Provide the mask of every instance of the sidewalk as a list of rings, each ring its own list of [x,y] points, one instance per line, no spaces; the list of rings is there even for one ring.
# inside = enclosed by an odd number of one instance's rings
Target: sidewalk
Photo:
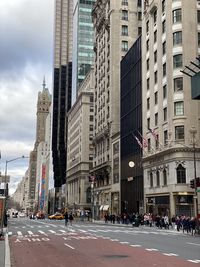
[[[3,228],[3,231],[4,235],[0,240],[0,267],[10,267],[10,251],[8,239],[7,228]]]

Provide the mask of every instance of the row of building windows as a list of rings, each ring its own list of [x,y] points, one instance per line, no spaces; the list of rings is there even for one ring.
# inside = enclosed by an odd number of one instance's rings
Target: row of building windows
[[[174,92],[181,91],[183,90],[183,77],[178,77],[173,79],[173,84]],[[167,85],[165,85],[167,84],[163,85],[163,99],[167,98]],[[150,78],[147,78],[147,90],[151,89],[150,88]]]
[[[186,169],[180,164],[179,164],[176,170],[177,184],[185,184],[186,182]],[[163,182],[163,186],[166,186],[168,182],[167,179],[167,172],[165,168],[162,172]],[[155,186],[157,187],[161,186],[160,176],[160,172],[158,169],[156,172],[156,182]],[[149,175],[150,187],[154,187],[154,176],[152,172],[151,171]]]
[[[177,125],[179,126],[175,126],[174,130],[175,134],[175,141],[184,141],[185,139],[185,130],[184,125]],[[167,146],[169,141],[168,138],[168,130],[164,130],[163,133],[163,142],[160,143],[159,136],[160,135],[156,135],[155,142],[155,148],[158,149],[161,147],[159,146]],[[151,138],[148,138],[147,141],[147,148],[148,152],[150,152],[154,151],[154,147],[152,147],[151,140]]]

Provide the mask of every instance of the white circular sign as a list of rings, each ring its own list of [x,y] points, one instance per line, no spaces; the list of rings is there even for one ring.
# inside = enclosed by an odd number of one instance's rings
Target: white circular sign
[[[133,168],[135,165],[136,164],[132,161],[129,162],[129,167]]]

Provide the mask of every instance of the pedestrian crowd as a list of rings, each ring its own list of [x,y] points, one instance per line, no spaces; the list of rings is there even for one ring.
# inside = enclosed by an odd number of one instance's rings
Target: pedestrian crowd
[[[193,235],[198,232],[199,232],[200,219],[183,215],[177,216],[179,215],[174,215],[170,219],[166,213],[162,216],[158,215],[159,214],[154,215],[150,213],[145,213],[144,215],[136,213],[130,214],[124,213],[120,215],[111,214],[105,213],[104,218],[105,223],[111,222],[112,223],[127,224],[131,224],[134,226],[145,225],[150,227],[154,226],[160,229],[173,229],[178,231],[182,230],[184,234],[185,233],[191,233],[191,235]]]

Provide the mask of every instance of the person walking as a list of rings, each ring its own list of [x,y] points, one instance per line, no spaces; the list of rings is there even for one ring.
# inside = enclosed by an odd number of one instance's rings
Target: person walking
[[[74,218],[73,217],[72,213],[70,213],[69,218],[70,224],[72,227],[72,222]]]
[[[69,225],[68,224],[68,220],[69,218],[67,210],[64,215],[65,221],[65,226]]]

